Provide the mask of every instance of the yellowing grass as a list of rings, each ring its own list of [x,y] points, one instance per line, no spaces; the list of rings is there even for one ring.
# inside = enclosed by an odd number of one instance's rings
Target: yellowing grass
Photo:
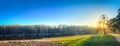
[[[86,38],[91,36],[93,35],[87,35],[79,36],[81,35],[77,35],[75,36],[71,36],[61,37],[49,38],[43,38],[43,40],[47,40],[56,41],[69,40],[75,40],[83,37]]]
[[[91,37],[92,36],[84,36],[86,37],[82,37],[78,39],[72,41],[64,45],[65,46],[79,46],[83,44],[84,42],[85,41]]]
[[[71,46],[75,45],[75,44],[72,44],[72,41],[73,43],[77,43],[77,42],[73,42],[78,39],[79,41],[78,43],[80,43],[81,42],[82,43],[82,41],[89,39],[92,35],[76,35],[77,36],[55,37],[55,38],[44,38],[43,40],[50,40],[50,41],[56,41],[60,43],[64,46],[65,44],[69,44]],[[80,39],[80,40],[79,39]]]

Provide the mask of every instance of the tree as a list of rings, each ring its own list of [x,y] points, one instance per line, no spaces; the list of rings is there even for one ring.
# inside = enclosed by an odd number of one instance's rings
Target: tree
[[[104,14],[100,16],[98,20],[98,30],[100,34],[106,34],[108,32],[107,27],[108,19]]]
[[[120,9],[118,9],[118,15],[115,17],[109,20],[109,25],[112,32],[116,33],[120,32]]]

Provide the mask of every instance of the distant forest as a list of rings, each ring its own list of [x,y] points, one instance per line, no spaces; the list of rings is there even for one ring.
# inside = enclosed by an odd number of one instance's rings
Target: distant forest
[[[68,25],[63,25],[55,26],[41,25],[19,25],[15,24],[17,25],[4,25],[0,26],[0,39],[3,40],[8,39],[6,40],[13,39],[28,39],[43,38],[55,37],[64,36],[78,35],[87,34],[94,34],[98,33],[97,29],[92,27],[84,26],[74,26],[70,25],[72,26]]]

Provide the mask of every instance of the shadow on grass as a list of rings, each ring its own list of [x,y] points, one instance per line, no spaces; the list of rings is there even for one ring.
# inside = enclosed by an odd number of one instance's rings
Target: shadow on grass
[[[84,43],[81,45],[78,46],[119,46],[120,44],[116,39],[114,36],[108,35],[102,35],[104,36],[96,35],[98,36],[93,36],[90,38],[82,42]]]

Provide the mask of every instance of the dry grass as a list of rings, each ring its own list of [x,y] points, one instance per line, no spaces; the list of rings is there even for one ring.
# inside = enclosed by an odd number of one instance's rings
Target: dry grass
[[[39,40],[9,40],[7,41],[0,41],[0,46],[60,46],[62,45],[56,42],[49,41]]]

